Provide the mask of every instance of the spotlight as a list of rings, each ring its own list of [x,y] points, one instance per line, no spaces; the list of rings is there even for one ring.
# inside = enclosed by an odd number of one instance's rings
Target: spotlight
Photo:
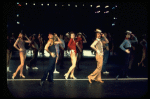
[[[70,4],[67,5],[70,6]]]
[[[19,2],[16,3],[19,4]]]
[[[26,4],[27,6],[27,3]]]
[[[17,24],[20,24],[19,20],[18,22],[17,20]]]
[[[83,5],[84,7],[84,4]]]
[[[99,8],[100,6],[101,5],[97,5],[96,8]]]
[[[17,17],[19,17],[19,14],[17,14]]]
[[[114,19],[117,19],[115,16]]]
[[[43,4],[40,5],[43,6]]]
[[[57,6],[57,4],[54,5]]]
[[[92,5],[89,6],[92,7]]]
[[[74,6],[77,7],[77,5]]]
[[[62,6],[64,6],[63,4]]]
[[[116,25],[114,24],[116,23],[112,23],[112,26]]]
[[[109,13],[109,11],[104,12],[107,13]]]
[[[104,7],[107,8],[110,6],[108,5],[106,6]]]
[[[49,6],[49,4],[46,5]]]
[[[117,5],[114,6],[117,7]]]
[[[115,9],[115,7],[111,8],[114,9]]]
[[[35,5],[35,3],[32,4]]]

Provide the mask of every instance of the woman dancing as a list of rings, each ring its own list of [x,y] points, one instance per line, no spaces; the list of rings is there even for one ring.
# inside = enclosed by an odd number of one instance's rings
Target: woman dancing
[[[58,34],[56,34],[53,35],[52,33],[49,33],[48,37],[49,39],[46,45],[45,46],[45,50],[50,54],[49,61],[49,65],[47,67],[46,71],[45,71],[40,83],[41,87],[46,79],[46,78],[48,74],[48,80],[49,82],[53,82],[53,74],[55,67],[56,56],[56,52],[55,45],[57,44],[61,44],[62,43],[58,36],[56,35]],[[58,41],[54,41],[54,36],[58,39]]]
[[[72,65],[69,69],[67,73],[64,75],[66,80],[67,79],[68,79],[69,74],[71,73],[70,78],[76,79],[76,77],[74,75],[74,70],[76,66],[77,56],[76,44],[79,48],[78,43],[81,39],[82,41],[82,39],[78,37],[75,39],[75,33],[74,32],[70,32],[71,38],[68,44],[68,46],[71,51],[70,55],[71,59]]]
[[[23,33],[19,33],[18,39],[16,40],[16,42],[14,43],[14,47],[19,51],[20,61],[21,61],[21,64],[18,67],[15,73],[14,72],[12,77],[13,80],[16,76],[18,72],[20,70],[20,77],[25,78],[25,76],[23,75],[23,66],[24,66],[24,63],[26,58],[26,49],[25,49],[25,43],[31,43],[30,39],[27,37],[27,35],[24,36]],[[26,37],[27,40],[23,40],[23,37]],[[17,45],[19,46],[17,47]],[[19,47],[19,48],[18,48]]]
[[[96,79],[94,80],[102,83],[103,83],[105,82],[101,80],[101,73],[103,62],[103,44],[109,43],[108,39],[106,38],[100,29],[96,29],[95,33],[96,31],[96,40],[91,44],[91,48],[92,48],[96,51],[96,55],[97,67],[93,73],[92,73],[88,76],[89,82],[90,83],[92,83],[92,81],[90,81]],[[100,40],[101,36],[103,37],[105,41],[102,41]]]

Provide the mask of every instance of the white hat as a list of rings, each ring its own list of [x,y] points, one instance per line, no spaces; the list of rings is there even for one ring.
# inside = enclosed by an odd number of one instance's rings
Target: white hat
[[[101,33],[102,31],[100,29],[96,29],[95,33],[96,32],[97,33]]]
[[[131,34],[133,32],[128,30],[124,33],[128,33]]]

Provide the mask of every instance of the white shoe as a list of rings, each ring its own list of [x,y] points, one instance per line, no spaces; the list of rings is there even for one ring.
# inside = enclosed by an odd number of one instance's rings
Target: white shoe
[[[59,72],[55,70],[53,73],[59,73]]]
[[[30,69],[28,68],[30,67],[26,65],[26,70]]]
[[[9,69],[9,67],[7,67],[7,72],[11,72]]]
[[[36,67],[32,67],[32,69],[39,69]]]

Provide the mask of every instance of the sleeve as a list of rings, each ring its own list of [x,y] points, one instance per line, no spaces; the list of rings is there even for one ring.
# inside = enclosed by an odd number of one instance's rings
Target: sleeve
[[[125,43],[126,45],[126,40],[124,40],[120,46],[120,47],[123,51],[127,50],[124,48]]]
[[[72,49],[71,42],[72,44],[73,39],[70,39],[68,43],[69,50],[70,49]]]
[[[131,43],[138,43],[137,37],[133,36],[134,38],[134,40],[130,40]]]

